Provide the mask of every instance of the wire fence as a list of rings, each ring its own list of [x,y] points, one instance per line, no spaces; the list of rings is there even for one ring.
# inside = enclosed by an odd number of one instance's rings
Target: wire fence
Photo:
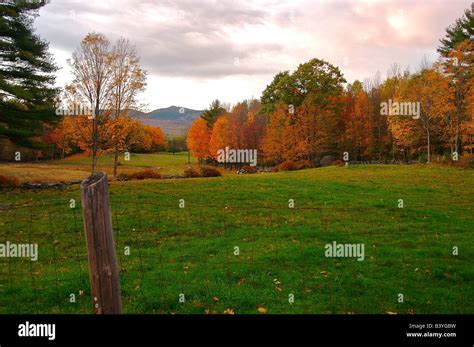
[[[204,203],[200,200],[167,195],[164,200],[159,190],[123,186],[111,192],[110,198],[114,236],[119,265],[123,313],[424,313],[473,313],[474,309],[472,298],[474,293],[472,264],[474,259],[472,244],[474,218],[472,201],[460,201],[455,205],[435,204],[398,208],[396,202],[384,203],[363,207],[364,203],[348,205],[316,203],[312,200],[283,200],[251,206],[245,198]],[[32,200],[0,205],[0,245],[38,244],[38,258],[35,262],[29,257],[0,257],[0,313],[92,313],[93,302],[90,291],[88,263],[80,201],[77,190],[69,190],[58,199],[43,201]],[[359,254],[336,254],[336,245],[359,245]]]

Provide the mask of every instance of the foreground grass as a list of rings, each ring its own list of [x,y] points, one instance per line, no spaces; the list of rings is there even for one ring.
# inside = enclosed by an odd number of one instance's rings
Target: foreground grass
[[[216,178],[113,183],[110,188],[114,230],[121,270],[122,301],[125,313],[222,313],[226,310],[238,313],[258,313],[260,307],[271,313],[473,313],[474,275],[474,212],[474,175],[472,170],[418,166],[358,166],[345,168],[334,167],[301,171]],[[12,258],[0,260],[0,313],[70,313],[91,312],[86,253],[77,187],[62,191],[52,190],[35,192],[18,190],[2,193],[0,204],[0,241],[38,243],[40,256],[37,262]],[[365,245],[365,261],[358,261],[354,258],[328,258],[324,256],[324,245],[333,241],[340,243],[361,243]],[[185,209],[178,209],[178,199],[185,199]],[[288,208],[288,199],[295,199],[295,209]],[[70,209],[70,199],[77,199],[76,209]],[[459,255],[452,256],[453,246],[459,247]],[[398,199],[404,199],[404,209],[398,208]],[[69,302],[71,292],[76,295],[76,303]],[[179,303],[180,293],[185,295],[185,303]],[[290,294],[294,294],[294,304],[288,301]],[[405,297],[402,303],[398,301],[400,292]],[[130,255],[125,255],[125,247],[130,247]]]

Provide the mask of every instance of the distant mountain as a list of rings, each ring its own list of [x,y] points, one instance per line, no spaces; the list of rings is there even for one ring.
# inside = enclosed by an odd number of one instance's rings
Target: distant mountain
[[[171,107],[158,109],[150,112],[148,116],[153,119],[166,120],[175,120],[182,119],[195,120],[201,115],[203,111],[195,110],[183,107],[173,106],[169,106]]]
[[[128,113],[131,117],[136,119],[145,118],[147,114],[147,113],[132,109],[129,109]]]
[[[165,134],[170,136],[185,135],[191,124],[195,119],[199,118],[203,111],[190,109],[185,107],[171,106],[170,107],[157,109],[147,113],[135,110],[130,110],[129,112],[130,116],[148,125],[159,126]]]

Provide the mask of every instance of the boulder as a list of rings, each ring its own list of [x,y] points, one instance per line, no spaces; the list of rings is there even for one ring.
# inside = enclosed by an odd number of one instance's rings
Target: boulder
[[[331,155],[326,155],[322,157],[320,161],[320,165],[323,167],[328,166],[336,159],[335,156]]]

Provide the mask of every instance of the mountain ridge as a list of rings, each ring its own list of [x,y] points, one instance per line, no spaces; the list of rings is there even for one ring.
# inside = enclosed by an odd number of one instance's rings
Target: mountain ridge
[[[159,108],[149,112],[144,112],[133,109],[129,110],[129,115],[133,118],[139,120],[145,124],[160,127],[167,136],[176,136],[185,135],[191,124],[191,122],[200,117],[203,112],[202,110],[197,110],[180,106],[173,105],[165,108]]]

